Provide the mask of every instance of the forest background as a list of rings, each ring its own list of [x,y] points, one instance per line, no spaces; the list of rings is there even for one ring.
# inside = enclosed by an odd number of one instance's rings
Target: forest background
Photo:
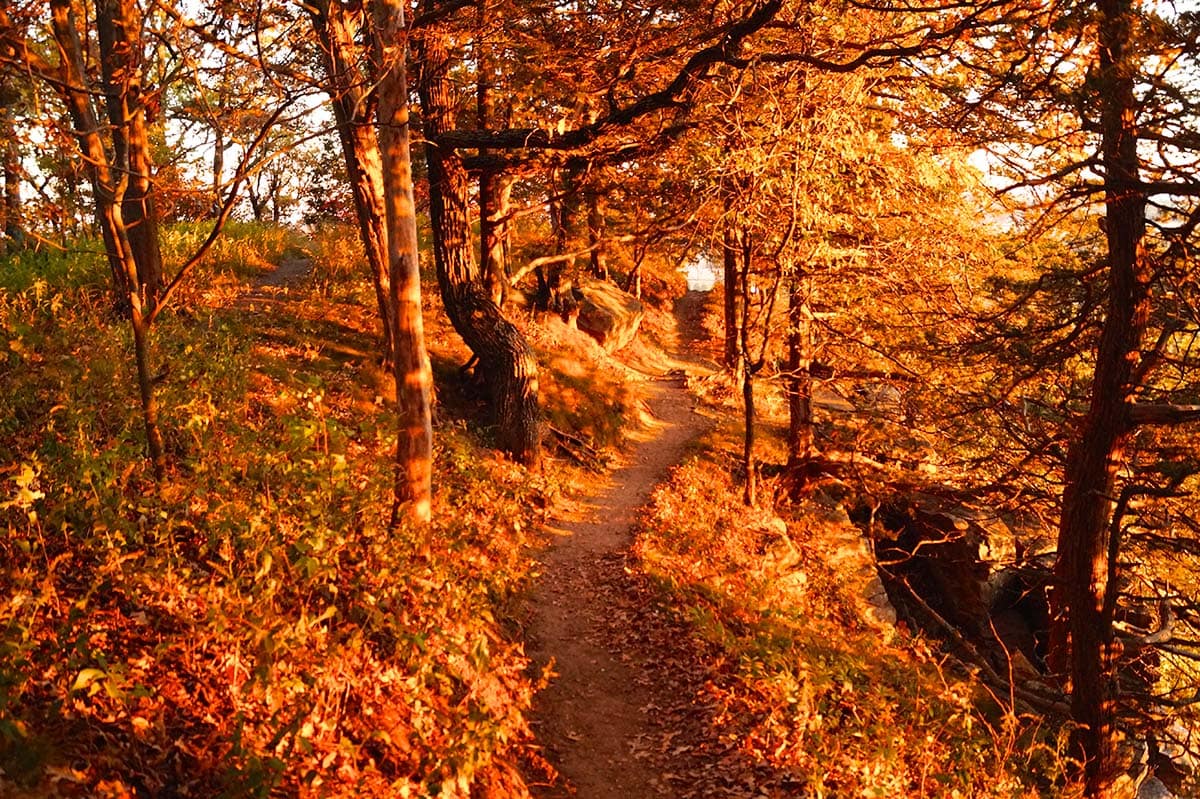
[[[138,0],[19,0],[0,9],[4,161],[3,362],[4,584],[0,762],[12,790],[152,795],[523,794],[536,750],[525,716],[539,677],[528,673],[512,609],[529,580],[538,524],[637,419],[637,383],[618,360],[572,332],[582,301],[612,283],[646,304],[647,340],[668,327],[682,263],[719,263],[723,279],[709,316],[715,372],[691,385],[724,423],[654,501],[633,556],[692,634],[725,652],[750,703],[745,745],[815,793],[1133,795],[1150,777],[1182,794],[1194,789],[1197,616],[1196,299],[1196,12],[1170,3],[1100,2],[929,4],[742,2],[232,2],[201,8]],[[843,623],[836,576],[785,601],[776,544],[797,542],[812,572],[835,511],[869,535],[888,594],[907,619],[899,637]],[[737,503],[780,514],[789,533],[745,530]],[[720,489],[703,508],[680,510],[688,479]],[[898,723],[927,733],[906,743],[878,732]],[[701,545],[714,530],[751,537]]]

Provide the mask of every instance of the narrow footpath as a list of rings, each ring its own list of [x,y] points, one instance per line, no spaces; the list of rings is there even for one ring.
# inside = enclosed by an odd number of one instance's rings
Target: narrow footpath
[[[685,388],[683,375],[674,369],[669,375],[651,379],[649,407],[653,421],[628,454],[624,465],[611,475],[608,487],[577,511],[578,518],[560,518],[548,527],[555,540],[544,556],[541,575],[528,601],[527,635],[530,654],[538,667],[551,666],[551,681],[534,702],[533,729],[545,759],[558,773],[558,777],[530,784],[535,796],[587,799],[633,799],[677,795],[661,769],[662,729],[656,729],[656,711],[666,703],[665,689],[654,677],[655,666],[645,647],[623,646],[630,636],[644,635],[648,617],[652,626],[655,615],[626,573],[626,558],[639,510],[645,505],[653,489],[683,457],[689,444],[710,426],[710,420],[694,411],[695,401]]]

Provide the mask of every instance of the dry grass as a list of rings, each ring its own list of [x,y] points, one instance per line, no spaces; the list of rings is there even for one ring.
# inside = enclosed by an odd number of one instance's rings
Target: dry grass
[[[332,288],[318,281],[267,294],[225,278],[189,293],[185,313],[163,319],[157,331],[157,356],[170,368],[159,387],[173,465],[169,481],[156,488],[144,462],[124,326],[79,301],[102,288],[103,272],[96,268],[83,287],[10,289],[2,298],[6,329],[21,336],[0,376],[0,388],[10,400],[0,428],[0,447],[13,490],[0,508],[4,526],[0,648],[0,794],[19,796],[466,796],[473,786],[495,785],[517,796],[524,790],[511,765],[522,750],[532,686],[521,647],[504,631],[507,604],[529,576],[534,530],[563,485],[584,483],[570,464],[552,463],[536,476],[489,451],[487,428],[473,424],[481,402],[457,371],[466,353],[432,300],[426,326],[442,379],[436,429],[434,526],[387,530],[392,448],[388,382],[377,364],[371,297],[356,277]],[[586,397],[595,411],[573,432],[615,441],[626,395],[616,373]],[[564,416],[582,392],[594,355],[582,348],[575,364],[550,365],[544,385]],[[290,250],[272,245],[254,257],[277,260]],[[338,251],[346,245],[323,243],[315,252]],[[228,245],[249,251],[253,240]]]
[[[690,619],[695,635],[717,646],[723,657],[738,664],[736,681],[709,688],[724,705],[730,728],[711,730],[713,736],[734,734],[786,784],[805,783],[804,796],[1039,796],[1037,772],[1056,773],[1058,766],[1052,748],[1040,745],[1028,719],[1016,719],[980,685],[950,666],[919,637],[886,634],[859,619],[854,577],[829,566],[839,558],[816,508],[801,509],[785,528],[764,509],[747,509],[740,503],[740,488],[709,451],[677,470],[670,481],[655,494],[653,508],[635,548],[641,568],[665,588],[676,613]]]
[[[765,482],[763,507],[745,508],[737,471],[741,447],[740,395],[724,376],[695,381],[695,388],[725,419],[696,457],[675,471],[668,483],[658,489],[634,549],[639,568],[661,585],[670,607],[708,647],[710,662],[695,665],[712,673],[706,692],[722,705],[708,734],[715,740],[736,740],[756,767],[762,795],[863,796],[1011,797],[1043,795],[1064,772],[1057,741],[1046,740],[1033,717],[1019,715],[1005,697],[997,697],[921,638],[901,628],[882,629],[863,619],[862,576],[851,569],[857,559],[847,557],[847,534],[826,499],[792,505],[771,479]],[[759,390],[759,458],[782,463],[782,433],[786,410],[777,389],[765,380]],[[722,676],[722,662],[737,664],[733,679]],[[787,521],[777,518],[771,507],[776,501]]]

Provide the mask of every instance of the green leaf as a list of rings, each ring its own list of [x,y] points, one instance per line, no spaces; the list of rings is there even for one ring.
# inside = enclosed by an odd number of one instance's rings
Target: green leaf
[[[106,679],[108,675],[105,671],[95,668],[85,668],[79,672],[71,688],[71,692],[87,689],[99,680]]]

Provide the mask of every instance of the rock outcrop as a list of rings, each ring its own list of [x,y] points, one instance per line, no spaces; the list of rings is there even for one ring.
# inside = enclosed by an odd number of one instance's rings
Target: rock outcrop
[[[578,328],[595,338],[606,351],[614,352],[628,345],[636,335],[643,317],[643,307],[640,301],[611,283],[594,280],[585,280],[574,291],[579,304],[576,323]]]
[[[972,644],[997,656],[996,667],[1013,667],[1029,679],[1039,674],[1049,622],[1047,594],[1052,560],[1042,555],[1049,547],[1040,532],[1002,514],[992,513],[950,499],[914,493],[886,500],[872,511],[863,508],[857,521],[872,531],[884,583],[903,614],[938,634],[940,624],[950,624]]]
[[[872,626],[885,632],[885,638],[889,638],[894,631],[897,615],[879,575],[870,541],[854,523],[841,503],[822,493],[813,499],[816,514],[823,524],[825,542],[829,545],[826,557],[827,564],[844,579],[848,595],[860,619]]]

